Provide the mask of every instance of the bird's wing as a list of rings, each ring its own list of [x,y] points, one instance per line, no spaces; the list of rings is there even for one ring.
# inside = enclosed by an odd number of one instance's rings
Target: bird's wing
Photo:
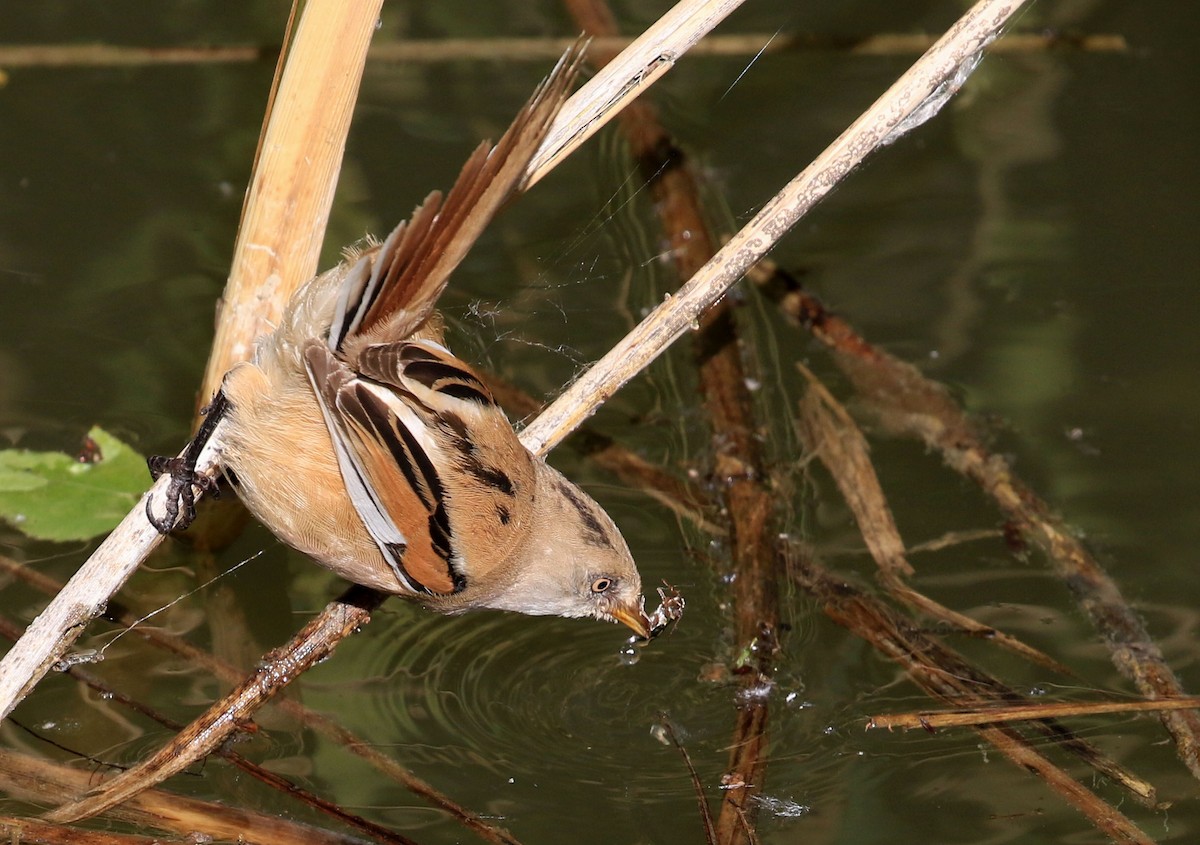
[[[405,339],[430,315],[450,276],[503,203],[521,187],[527,167],[547,133],[562,104],[581,63],[584,45],[581,41],[566,52],[548,78],[542,82],[494,148],[484,141],[471,155],[444,200],[439,192],[431,193],[410,219],[397,227],[373,255],[370,275],[346,286],[329,340],[330,348],[336,351],[354,346]]]
[[[381,344],[364,348],[352,370],[320,343],[311,343],[305,352],[309,374],[320,401],[352,503],[398,578],[415,592],[442,595],[458,592],[473,579],[483,577],[501,563],[529,529],[536,474],[530,457],[484,383],[470,368],[438,345],[428,341]]]
[[[415,593],[447,595],[459,591],[465,584],[464,574],[457,570],[443,487],[438,470],[430,459],[420,422],[401,393],[361,378],[323,345],[313,341],[305,349],[306,367],[327,425],[350,500],[382,554],[403,586]]]
[[[414,416],[413,421],[441,487],[454,555],[453,563],[467,579],[484,576],[502,562],[529,531],[537,478],[532,458],[520,442],[509,421],[478,374],[444,348],[429,340],[372,345],[363,349],[355,365],[362,378],[393,392]]]

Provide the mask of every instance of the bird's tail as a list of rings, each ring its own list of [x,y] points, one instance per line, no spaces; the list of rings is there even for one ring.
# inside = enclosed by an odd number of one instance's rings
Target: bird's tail
[[[408,337],[430,315],[450,276],[503,203],[523,187],[527,167],[546,136],[567,95],[580,66],[587,42],[581,40],[569,49],[537,89],[494,148],[484,141],[471,155],[448,194],[431,193],[408,220],[399,225],[376,251],[365,254],[347,279],[332,327],[329,344],[336,351],[348,343],[371,343],[392,341]]]

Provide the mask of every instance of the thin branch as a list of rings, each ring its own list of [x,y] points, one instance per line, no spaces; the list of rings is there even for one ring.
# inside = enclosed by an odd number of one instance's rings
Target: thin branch
[[[0,68],[7,70],[30,68],[139,67],[168,65],[235,64],[276,60],[278,46],[245,44],[145,47],[99,44],[36,44],[32,45],[0,45]],[[884,33],[862,36],[762,32],[707,36],[688,50],[692,57],[718,57],[797,53],[835,52],[861,56],[898,56],[919,54],[929,48],[937,36],[917,33]],[[545,62],[557,59],[573,42],[573,38],[548,37],[502,38],[455,38],[372,42],[367,63],[422,64],[442,64],[465,61]],[[1059,32],[1008,32],[994,44],[993,51],[1008,54],[1068,50],[1105,53],[1128,52],[1128,41],[1120,34]],[[592,49],[608,52],[626,49],[634,40],[627,36],[596,37]]]
[[[705,842],[709,845],[716,845],[717,839],[713,820],[704,791],[703,785],[692,763],[689,753],[679,739],[672,722],[666,714],[660,714],[660,722],[668,738],[681,755],[690,778],[697,800],[705,835]]]
[[[1016,722],[1051,718],[1080,717],[1132,713],[1150,713],[1171,710],[1200,710],[1200,695],[1182,698],[1126,701],[1029,703],[1011,706],[991,706],[943,711],[924,711],[906,714],[887,714],[870,717],[866,729],[922,728],[928,730],[938,728],[972,726],[1004,722]]]
[[[859,589],[832,576],[810,560],[799,555],[793,563],[793,579],[819,601],[829,617],[868,642],[885,656],[901,665],[912,680],[930,694],[955,706],[986,706],[989,699],[1007,698],[1003,686],[967,663],[956,653],[935,640],[918,632],[903,618]],[[1116,841],[1152,845],[1152,840],[1121,812],[1097,796],[1041,754],[1012,727],[985,725],[975,730],[1019,767],[1039,777],[1060,797],[1080,811],[1093,825]]]

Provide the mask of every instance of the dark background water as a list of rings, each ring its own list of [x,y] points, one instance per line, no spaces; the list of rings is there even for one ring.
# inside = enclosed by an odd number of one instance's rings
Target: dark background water
[[[992,420],[996,446],[1086,539],[1138,609],[1186,686],[1196,690],[1200,585],[1194,574],[1200,504],[1196,160],[1198,11],[1185,4],[1096,2],[1036,3],[1018,25],[1125,35],[1127,53],[1052,52],[991,55],[944,113],[864,165],[782,243],[773,255],[873,341],[950,385],[968,408]],[[148,452],[172,451],[184,440],[273,67],[260,64],[9,69],[0,88],[0,429],[6,444],[71,450],[96,422]],[[567,444],[552,459],[604,503],[625,532],[647,582],[670,579],[689,600],[684,624],[626,666],[617,629],[596,624],[485,614],[446,620],[396,602],[294,688],[307,705],[327,711],[468,807],[497,815],[525,842],[675,842],[701,841],[692,791],[677,754],[653,735],[660,711],[670,712],[714,801],[731,734],[733,689],[700,679],[707,665],[736,657],[722,567],[726,549],[579,458]],[[1103,842],[1078,815],[968,732],[864,734],[866,715],[925,707],[925,699],[887,663],[791,592],[771,730],[763,842]],[[599,356],[671,288],[648,200],[616,134],[608,131],[501,217],[457,276],[445,300],[457,351],[545,397]],[[706,177],[718,226],[732,232],[900,74],[913,57],[864,57],[822,50],[752,57],[686,58],[654,91],[665,120]],[[323,261],[366,232],[384,233],[433,187],[446,186],[477,139],[500,132],[549,63],[513,60],[368,67]],[[1020,636],[1068,663],[1082,680],[1065,681],[979,643],[953,642],[1017,688],[1081,697],[1130,693],[1088,623],[1039,557],[1018,557],[994,537],[915,557],[918,586],[946,604]],[[751,293],[741,311],[785,531],[812,544],[827,566],[868,579],[871,566],[847,512],[826,476],[806,467],[792,424],[802,359],[846,395],[828,358]],[[46,3],[0,12],[0,43],[274,44],[287,14],[283,3]],[[323,738],[267,715],[270,732],[241,750],[320,793],[426,842],[463,841],[465,832]],[[710,451],[686,342],[623,391],[595,419],[602,430],[671,471],[707,473]],[[220,582],[246,621],[245,660],[278,643],[342,588],[337,580],[253,527],[216,564],[221,570],[266,550]],[[873,438],[873,457],[904,537],[912,545],[954,530],[995,529],[1003,518],[987,500],[916,445]],[[1157,842],[1194,842],[1200,827],[1195,788],[1154,720],[1111,717],[1072,725],[1157,785],[1169,811],[1122,806]],[[161,743],[168,734],[53,676],[15,714],[73,750],[127,764]],[[803,4],[751,2],[718,31],[860,36],[878,32],[940,32],[965,5],[949,2]],[[575,29],[555,3],[474,3],[387,3],[379,39],[573,34]],[[195,715],[221,688],[210,676],[124,637],[97,669],[181,720]],[[145,613],[192,591],[200,563],[180,547],[164,552],[131,581],[122,597]],[[307,819],[306,814],[217,762],[171,789]],[[152,623],[224,649],[217,587],[183,598]],[[65,578],[91,549],[29,543],[3,528],[3,552]],[[0,593],[5,613],[27,622],[45,600],[17,586]],[[617,4],[625,32],[642,30],[667,4]],[[57,759],[72,759],[6,723],[4,745]],[[1122,805],[1119,790],[1071,768],[1104,798]],[[114,635],[98,624],[81,645],[98,648]],[[788,801],[811,811],[788,819]]]

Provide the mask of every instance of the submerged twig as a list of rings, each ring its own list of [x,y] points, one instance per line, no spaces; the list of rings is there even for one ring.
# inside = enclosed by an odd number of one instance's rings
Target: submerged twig
[[[704,827],[706,845],[716,845],[717,839],[713,819],[705,795],[703,785],[697,773],[686,748],[680,740],[669,717],[665,713],[660,715],[660,722],[667,737],[680,753],[690,777],[697,800],[702,822]]]
[[[1079,537],[1052,508],[1014,473],[1007,459],[988,450],[975,424],[945,387],[923,375],[918,369],[868,342],[843,318],[825,309],[819,300],[802,289],[795,280],[782,273],[766,273],[755,280],[791,316],[806,327],[833,352],[836,363],[871,406],[883,427],[895,434],[918,438],[940,453],[948,466],[977,483],[997,504],[1026,541],[1042,552],[1106,642],[1114,665],[1148,698],[1180,698],[1187,694],[1139,616]],[[1200,778],[1200,714],[1189,711],[1164,711],[1160,717],[1175,742],[1177,753],[1194,777]]]
[[[197,842],[197,833],[215,840],[251,842],[261,845],[294,845],[300,841],[309,845],[363,845],[360,837],[323,830],[268,814],[247,811],[211,802],[149,790],[137,796],[112,814],[116,819],[145,828],[170,831],[193,842]],[[0,789],[6,796],[37,804],[44,804],[68,794],[77,794],[87,789],[92,776],[90,772],[0,749]],[[70,842],[86,841],[79,838]]]
[[[965,662],[960,656],[935,640],[917,631],[898,615],[860,590],[831,576],[810,560],[799,557],[793,563],[793,576],[796,583],[820,601],[827,615],[871,644],[884,655],[902,665],[911,679],[930,694],[958,706],[985,706],[989,699],[1003,698],[1003,686]],[[1100,798],[1047,759],[1013,728],[987,725],[975,729],[1018,766],[1038,776],[1064,800],[1083,813],[1094,826],[1117,841],[1151,845],[1152,840],[1121,812]]]
[[[104,782],[82,798],[63,805],[43,816],[48,820],[59,822],[76,821],[104,811],[181,771],[213,751],[238,728],[239,724],[274,694],[328,655],[340,640],[369,622],[371,613],[387,596],[359,587],[353,587],[305,626],[290,643],[272,653],[260,668],[150,758]]]

